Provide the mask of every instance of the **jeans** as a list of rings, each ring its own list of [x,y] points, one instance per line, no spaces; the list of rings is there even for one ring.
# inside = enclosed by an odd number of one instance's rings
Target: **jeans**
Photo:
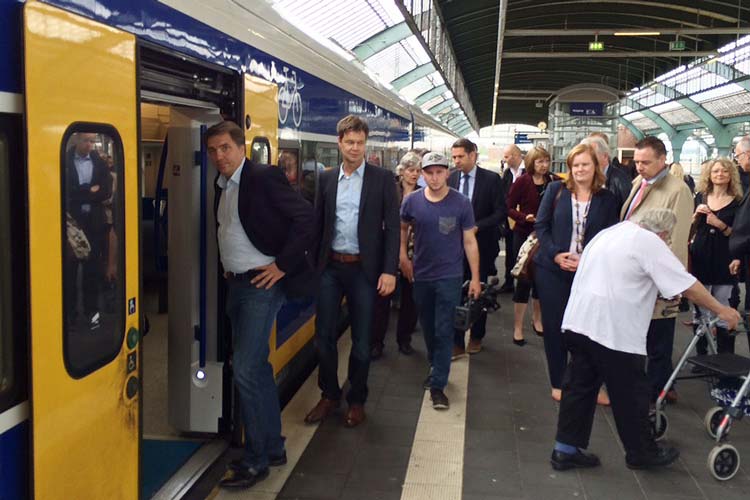
[[[454,331],[453,325],[456,306],[460,305],[462,282],[462,277],[456,277],[427,281],[415,281],[413,289],[415,300],[427,350],[431,371],[431,388],[443,390],[447,384],[450,369]]]
[[[226,310],[231,322],[234,355],[232,362],[234,378],[239,394],[239,400],[245,432],[245,453],[243,461],[247,466],[261,470],[267,468],[269,456],[280,456],[284,450],[284,439],[281,434],[281,422],[279,400],[272,367],[269,361],[269,338],[276,316],[284,301],[284,296],[279,283],[268,290],[257,288],[248,281],[229,280]]]
[[[372,320],[376,291],[376,284],[370,282],[359,264],[331,262],[325,269],[321,277],[316,316],[316,330],[315,343],[319,364],[319,375],[318,382],[324,398],[339,401],[342,392],[338,380],[338,353],[337,348],[339,316],[342,298],[346,296],[351,325],[352,346],[348,367],[348,379],[351,386],[346,398],[349,404],[364,404],[368,394],[367,380],[369,371]]]

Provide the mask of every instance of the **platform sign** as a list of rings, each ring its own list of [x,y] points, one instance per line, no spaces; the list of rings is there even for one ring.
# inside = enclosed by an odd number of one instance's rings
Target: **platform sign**
[[[529,139],[528,134],[524,133],[515,133],[514,136],[514,144],[529,144],[533,143],[531,139]]]
[[[570,109],[569,114],[572,116],[602,116],[604,109],[604,103],[597,103],[587,102],[585,103],[570,103]]]

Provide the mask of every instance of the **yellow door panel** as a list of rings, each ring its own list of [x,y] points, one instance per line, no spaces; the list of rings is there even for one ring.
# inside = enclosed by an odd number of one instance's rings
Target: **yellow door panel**
[[[257,137],[265,137],[271,145],[271,157],[267,163],[277,164],[278,157],[278,118],[279,108],[277,84],[249,75],[245,75],[244,80],[245,115],[246,139],[246,153],[251,159],[253,139]]]
[[[27,2],[24,8],[25,87],[28,155],[28,189],[31,319],[32,420],[34,492],[37,499],[138,499],[139,427],[139,390],[138,207],[136,45],[134,36],[39,2]],[[112,155],[112,175],[108,172],[105,155]]]

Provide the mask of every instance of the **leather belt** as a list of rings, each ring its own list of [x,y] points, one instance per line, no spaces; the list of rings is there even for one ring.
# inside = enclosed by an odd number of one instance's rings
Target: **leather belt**
[[[330,255],[330,260],[337,262],[348,264],[361,262],[361,258],[359,254],[350,254],[340,253],[332,251]]]
[[[263,272],[260,270],[248,270],[247,272],[241,273],[225,272],[224,275],[227,280],[236,281],[249,281],[253,278]]]

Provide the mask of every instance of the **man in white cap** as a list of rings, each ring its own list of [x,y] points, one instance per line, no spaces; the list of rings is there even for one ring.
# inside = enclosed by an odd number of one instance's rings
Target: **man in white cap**
[[[463,263],[465,254],[472,274],[468,292],[475,299],[481,292],[479,273],[479,252],[475,234],[477,229],[470,199],[448,186],[449,166],[448,159],[439,153],[426,153],[422,160],[422,173],[428,187],[411,194],[404,199],[401,209],[401,234],[400,267],[405,277],[414,282],[413,295],[418,308],[430,364],[430,373],[424,387],[430,389],[433,409],[447,409],[450,404],[443,390],[447,384],[450,368],[454,333],[453,322],[456,307],[460,304],[464,270]],[[407,235],[410,224],[414,228],[415,240],[413,263],[407,256]]]

